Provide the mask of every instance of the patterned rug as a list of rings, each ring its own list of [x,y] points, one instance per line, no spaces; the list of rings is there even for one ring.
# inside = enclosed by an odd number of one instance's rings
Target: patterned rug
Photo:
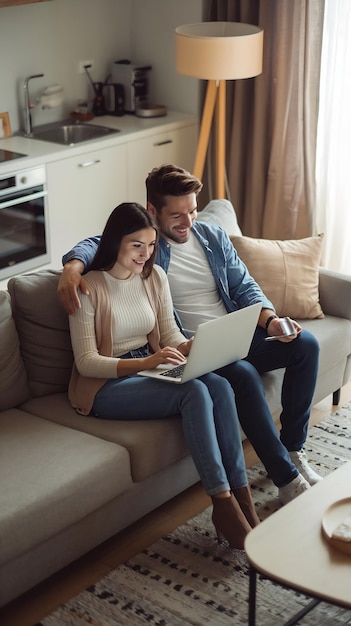
[[[207,509],[118,568],[43,619],[37,626],[186,626],[234,626],[248,623],[248,565],[244,552],[229,548],[226,542],[218,545],[210,519],[211,509]],[[351,402],[325,420],[310,429],[306,450],[312,466],[323,476],[351,459]],[[304,595],[283,588],[263,578],[258,584],[256,626],[277,626],[283,624],[310,601]],[[267,478],[262,465],[258,463],[248,471],[253,496],[259,517],[263,520],[279,508],[276,489]],[[322,603],[299,622],[300,626],[334,626],[351,624],[351,612]]]

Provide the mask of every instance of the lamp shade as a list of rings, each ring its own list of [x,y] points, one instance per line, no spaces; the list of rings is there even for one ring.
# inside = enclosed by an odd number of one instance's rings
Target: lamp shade
[[[176,28],[176,69],[178,73],[196,78],[210,80],[228,80],[248,78],[259,75],[262,71],[263,43],[263,30],[257,26],[238,22],[204,22],[180,26]]]

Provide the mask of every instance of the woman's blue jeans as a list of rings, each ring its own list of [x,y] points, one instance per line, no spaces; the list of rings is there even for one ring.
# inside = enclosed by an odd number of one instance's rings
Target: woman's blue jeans
[[[232,388],[226,379],[213,372],[183,384],[175,384],[145,377],[133,376],[108,380],[96,395],[91,414],[102,419],[123,420],[144,420],[159,419],[180,414],[182,419],[182,427],[187,444],[204,487],[208,495],[212,496],[222,492],[246,486],[248,483],[242,446],[239,422]],[[143,352],[134,351],[123,357],[142,356]]]
[[[280,487],[291,481],[299,473],[291,462],[288,451],[299,450],[303,447],[306,439],[312,400],[316,382],[318,368],[319,346],[314,336],[304,329],[300,336],[290,343],[278,342],[265,342],[266,331],[258,326],[248,356],[245,360],[239,361],[217,371],[230,382],[235,393],[235,400],[240,422],[243,429],[274,483]],[[282,410],[280,418],[282,428],[279,436],[265,398],[265,394],[260,374],[280,368],[285,368],[281,396]]]

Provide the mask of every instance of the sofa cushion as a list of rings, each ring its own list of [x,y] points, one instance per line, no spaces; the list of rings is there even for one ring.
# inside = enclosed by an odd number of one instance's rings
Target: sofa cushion
[[[70,378],[73,361],[68,321],[68,317],[59,303],[57,295],[57,286],[61,272],[57,271],[44,270],[38,272],[12,278],[8,283],[8,287],[12,302],[13,313],[19,337],[22,357],[26,368],[31,395],[40,396],[66,390]]]
[[[323,321],[318,318],[314,319],[298,320],[304,328],[310,332],[317,338],[320,348],[319,368],[316,386],[313,399],[313,404],[319,402],[332,392],[342,387],[349,379],[349,374],[347,366],[351,352],[351,320],[325,314]],[[262,375],[265,391],[265,396],[271,411],[277,418],[281,409],[281,388],[283,380],[284,370],[280,369]]]
[[[319,268],[323,235],[296,240],[275,240],[257,239],[244,236],[230,238],[239,256],[270,301],[274,304],[278,315],[303,319],[322,318],[324,315],[319,302]]]
[[[134,481],[141,481],[162,470],[188,455],[188,450],[184,439],[180,417],[171,417],[162,419],[133,421],[113,421],[78,415],[70,405],[66,394],[56,394],[45,397],[31,399],[22,406],[24,410],[62,425],[91,434],[102,439],[120,444],[127,449],[130,455],[131,472]]]
[[[0,291],[0,370],[1,374],[0,379],[0,411],[13,407],[27,399],[29,395],[27,383],[25,367],[19,351],[19,341],[14,321],[12,315],[11,304],[9,294],[5,291]]]
[[[228,235],[242,235],[241,230],[238,224],[236,214],[233,205],[229,200],[223,199],[215,199],[217,200],[212,200],[205,206],[203,210],[198,213],[198,220],[202,222],[207,222],[221,226]]]
[[[132,485],[128,452],[123,447],[48,421],[16,409],[10,409],[2,414],[0,422],[0,472],[2,483],[0,515],[0,563],[4,563],[73,524],[129,489]]]
[[[303,328],[309,331],[317,338],[320,348],[320,353],[318,375],[316,388],[313,400],[313,403],[318,402],[326,397],[326,390],[334,391],[340,388],[347,382],[346,373],[348,369],[347,366],[351,352],[351,320],[329,315],[325,315],[322,324],[320,319],[301,320],[301,324]]]

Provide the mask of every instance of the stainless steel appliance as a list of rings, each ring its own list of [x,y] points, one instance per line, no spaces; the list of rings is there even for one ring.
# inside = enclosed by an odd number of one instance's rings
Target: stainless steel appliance
[[[106,113],[113,115],[120,116],[124,115],[125,110],[124,97],[124,85],[117,83],[105,83],[104,88]]]
[[[124,60],[113,62],[111,77],[111,82],[123,85],[124,93],[124,108],[125,112],[132,113],[142,105],[148,103],[149,88],[148,87],[148,73],[151,69],[151,66],[143,66],[132,64],[130,61]]]
[[[50,261],[48,245],[47,200],[46,177],[45,166],[22,170],[17,172],[0,175],[0,280],[42,266]]]

